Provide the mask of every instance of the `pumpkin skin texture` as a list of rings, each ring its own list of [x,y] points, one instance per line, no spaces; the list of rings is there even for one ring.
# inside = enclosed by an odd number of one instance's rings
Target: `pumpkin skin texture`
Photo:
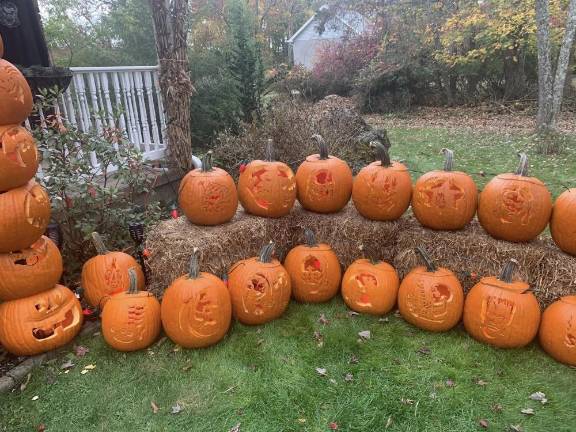
[[[476,212],[478,200],[478,193],[476,185],[472,178],[467,173],[452,171],[453,165],[453,152],[447,149],[443,149],[446,157],[444,171],[440,170],[429,172],[421,176],[415,183],[412,199],[412,209],[417,220],[424,226],[436,230],[459,230],[465,227],[472,219]]]
[[[565,296],[548,307],[543,314],[539,334],[539,340],[542,347],[551,357],[558,361],[572,366],[576,366],[576,296]]]
[[[546,227],[549,221],[552,210],[552,200],[551,195],[544,183],[536,178],[527,176],[528,160],[525,154],[521,154],[520,166],[515,174],[501,174],[493,178],[485,187],[481,193],[478,211],[478,218],[483,228],[494,238],[514,242],[527,242],[536,238]]]
[[[0,194],[0,253],[6,253],[27,249],[43,235],[50,219],[51,212],[49,196],[43,188],[32,180],[25,185]]]
[[[79,333],[83,320],[82,307],[72,291],[61,285],[57,285],[46,291],[16,300],[8,301],[0,304],[0,343],[10,352],[16,355],[23,356],[35,355],[55,349],[64,345],[71,341]]]
[[[387,263],[381,262],[374,264],[367,259],[358,259],[351,264],[346,271],[342,279],[342,295],[345,302],[349,308],[357,312],[375,315],[382,315],[390,311],[396,303],[399,286],[399,278],[395,269]]]
[[[0,192],[16,188],[24,185],[35,176],[39,164],[37,148],[33,137],[25,128],[18,126],[0,126]]]
[[[463,320],[467,332],[478,341],[502,348],[516,348],[525,346],[533,340],[538,331],[541,313],[539,305],[533,293],[526,291],[530,288],[527,283],[517,280],[512,281],[512,273],[517,262],[511,259],[507,264],[499,277],[485,277],[469,291],[465,301]]]
[[[285,259],[284,266],[290,276],[293,295],[297,301],[305,303],[319,303],[328,301],[338,293],[341,279],[341,268],[337,256],[328,244],[317,243],[313,232],[306,229],[306,244],[297,246],[289,251]]]
[[[305,209],[319,213],[336,213],[345,207],[351,197],[353,180],[352,172],[347,163],[339,158],[329,155],[326,144],[320,135],[313,135],[320,147],[320,153],[308,156],[298,169],[296,174],[297,192],[299,202]]]
[[[33,105],[32,93],[28,84],[21,72],[13,65],[7,61],[0,59],[0,99],[2,102],[0,105],[0,125],[20,124],[30,115]]]
[[[574,228],[574,221],[576,221],[576,187],[562,193],[557,199],[554,205],[552,215],[550,222],[550,229],[553,240],[561,250],[569,254],[576,256],[576,231]]]
[[[231,295],[233,313],[236,319],[245,325],[260,325],[278,318],[284,313],[290,301],[291,291],[291,283],[289,274],[278,260],[272,258],[274,244],[270,243],[262,248],[260,256],[240,261],[233,266],[229,273],[228,287]]]
[[[422,329],[435,332],[447,331],[457,325],[462,316],[464,303],[464,295],[462,287],[456,275],[452,271],[434,265],[423,249],[417,248],[427,266],[420,266],[413,269],[406,275],[400,286],[398,296],[398,304],[399,310],[404,319],[413,325]]]
[[[27,297],[53,288],[60,279],[63,271],[62,257],[58,248],[48,237],[43,236],[29,248],[22,251],[5,254],[0,254],[0,294],[0,300],[7,301]]]

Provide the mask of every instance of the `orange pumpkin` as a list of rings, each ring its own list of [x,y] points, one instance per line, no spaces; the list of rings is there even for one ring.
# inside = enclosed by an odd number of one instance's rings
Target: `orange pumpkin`
[[[482,226],[492,237],[513,242],[526,242],[535,239],[546,227],[549,221],[552,210],[552,197],[545,184],[535,177],[528,177],[528,159],[525,153],[520,153],[520,166],[515,174],[501,174],[493,178],[485,187],[481,193],[478,211],[478,218]]]
[[[113,296],[105,303],[101,317],[102,334],[108,345],[117,350],[126,352],[135,351],[149,347],[157,338],[161,329],[161,305],[152,293],[138,290],[138,275],[136,269],[132,268],[127,272],[130,283],[128,291]]]
[[[311,230],[307,229],[305,232],[306,244],[297,246],[290,250],[285,259],[284,266],[289,274],[294,297],[298,302],[317,303],[328,301],[337,294],[341,279],[341,270],[339,260],[330,246],[324,243],[318,244],[314,234]]]
[[[399,286],[399,278],[395,269],[390,265],[385,262],[380,262],[374,263],[367,259],[358,259],[351,264],[347,269],[342,279],[342,295],[345,302],[349,308],[357,312],[375,315],[381,315],[390,311],[396,303]]]
[[[458,230],[464,228],[472,219],[476,212],[478,197],[477,188],[472,178],[466,173],[453,170],[453,152],[448,149],[443,149],[445,156],[444,170],[438,170],[427,173],[420,177],[415,184],[412,199],[412,208],[415,216],[423,226],[437,230]]]
[[[218,225],[229,221],[236,213],[238,202],[237,190],[233,179],[226,171],[212,166],[212,153],[210,150],[203,159],[202,168],[192,170],[182,179],[179,191],[179,203],[187,218],[193,223],[199,225]]]
[[[576,231],[574,228],[574,221],[576,221],[576,188],[572,188],[562,193],[557,199],[554,205],[552,215],[550,222],[550,229],[553,239],[561,250],[569,254],[576,256]]]
[[[82,270],[81,281],[85,300],[94,307],[100,307],[112,296],[124,292],[130,288],[130,280],[128,276],[128,270],[133,268],[136,273],[138,289],[143,290],[145,286],[145,280],[143,272],[137,261],[131,255],[118,251],[109,251],[104,244],[99,234],[95,232],[92,235],[92,241],[97,251],[98,255],[88,260],[84,265]]]
[[[49,222],[51,211],[49,198],[45,190],[32,180],[24,186],[0,193],[0,253],[8,253],[14,251],[20,251],[28,248],[42,236]]]
[[[10,352],[16,355],[23,356],[35,355],[61,347],[71,341],[79,333],[83,320],[82,309],[80,304],[73,292],[62,285],[58,285],[46,291],[27,297],[2,303],[0,307],[0,343]]]
[[[258,216],[277,218],[288,214],[293,206],[296,198],[296,182],[294,174],[290,167],[282,162],[274,161],[273,155],[272,140],[270,139],[267,144],[266,161],[255,160],[246,165],[239,176],[238,187],[238,194],[240,202],[247,212]]]
[[[311,137],[316,140],[320,149],[320,153],[309,156],[299,167],[296,174],[297,189],[299,202],[305,209],[320,213],[332,213],[340,211],[349,201],[352,191],[353,178],[351,170],[346,162],[336,157],[329,155],[327,146],[323,138],[319,134]]]
[[[290,276],[278,260],[272,258],[274,244],[271,242],[262,248],[260,256],[240,261],[230,269],[228,284],[232,301],[233,314],[241,323],[249,325],[257,325],[266,323],[280,317],[288,307],[291,294],[291,285]]]
[[[226,286],[221,279],[210,273],[199,271],[198,249],[195,249],[191,259],[189,273],[175,280],[164,293],[161,306],[161,316],[164,329],[170,339],[179,345],[186,348],[203,348],[217,343],[225,336],[230,326],[232,314],[232,308],[230,294]]]
[[[30,115],[33,105],[32,93],[26,80],[19,70],[13,65],[7,61],[0,59],[0,101],[3,101],[0,105],[0,125],[20,124]]]
[[[576,295],[563,297],[549,306],[543,313],[540,327],[539,336],[540,343],[544,350],[551,356],[558,361],[572,366],[576,366]]]
[[[62,275],[63,269],[62,258],[57,246],[47,237],[43,236],[29,248],[19,252],[0,254],[0,294],[0,300],[6,301],[30,296],[50,289],[56,285]]]
[[[511,259],[505,266],[499,277],[485,277],[469,291],[465,301],[463,319],[466,330],[473,337],[479,341],[503,348],[513,348],[525,346],[533,340],[537,333],[541,314],[538,302],[534,294],[529,291],[529,285],[525,282],[512,279],[513,272],[517,264],[517,260]]]
[[[37,148],[34,139],[31,135],[25,128],[18,126],[0,126],[0,192],[16,188],[24,185],[35,176],[39,164]]]
[[[462,287],[456,275],[450,270],[436,266],[420,246],[417,250],[426,266],[416,267],[407,274],[400,285],[398,296],[398,304],[399,310],[404,319],[415,326],[429,331],[440,332],[449,330],[459,322],[462,315],[464,302],[464,295]]]

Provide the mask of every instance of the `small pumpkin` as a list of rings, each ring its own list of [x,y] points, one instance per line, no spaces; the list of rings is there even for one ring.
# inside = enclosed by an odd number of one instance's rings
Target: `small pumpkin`
[[[170,339],[179,345],[186,348],[202,348],[218,343],[226,334],[230,326],[232,314],[232,308],[230,294],[226,286],[222,280],[213,274],[205,272],[200,272],[199,266],[198,249],[195,249],[190,262],[190,269],[189,273],[175,280],[164,293],[161,306],[161,315],[164,330]]]
[[[504,348],[515,348],[524,346],[531,342],[537,334],[541,315],[539,304],[533,293],[529,291],[529,284],[523,281],[511,279],[518,262],[511,258],[504,267],[499,277],[485,277],[469,291],[465,301],[463,319],[467,332],[478,341]]]
[[[147,291],[139,291],[138,284],[138,273],[134,267],[127,271],[130,284],[128,290],[112,297],[105,303],[101,317],[102,334],[107,344],[116,350],[126,352],[135,351],[149,347],[157,338],[161,329],[161,308],[160,304],[154,295]]]
[[[446,331],[454,327],[460,320],[462,315],[464,302],[464,295],[462,287],[456,275],[450,270],[435,265],[423,248],[418,247],[417,251],[426,265],[420,266],[413,269],[405,276],[400,286],[398,296],[398,305],[400,313],[406,321],[420,328],[430,331],[439,332]]]
[[[296,182],[294,174],[290,167],[284,163],[273,160],[273,142],[269,138],[266,149],[266,161],[255,160],[247,164],[240,174],[238,184],[238,194],[241,204],[248,213],[259,216],[275,218],[287,215],[293,206],[296,198]]]
[[[313,231],[306,229],[305,234],[306,244],[297,246],[289,251],[285,259],[284,266],[290,276],[293,295],[298,302],[317,303],[328,301],[338,293],[341,279],[341,270],[339,260],[331,247],[327,244],[317,242]]]
[[[81,282],[85,300],[94,307],[101,307],[107,301],[109,297],[124,292],[130,288],[130,280],[128,276],[128,270],[133,268],[136,273],[138,290],[143,290],[145,286],[145,278],[142,269],[138,263],[131,255],[118,251],[109,251],[98,233],[94,232],[92,235],[92,241],[97,251],[98,255],[88,260],[83,266],[81,277]]]
[[[50,219],[51,212],[49,196],[43,188],[32,180],[24,186],[0,193],[0,253],[7,253],[26,249],[39,240],[45,231]]]
[[[238,203],[236,186],[231,176],[222,169],[212,166],[212,152],[210,151],[203,157],[202,167],[190,171],[181,181],[179,192],[179,204],[188,219],[193,223],[199,225],[217,225],[230,221],[236,212]]]
[[[346,162],[334,156],[329,155],[328,148],[323,138],[317,134],[312,137],[318,144],[321,153],[308,156],[298,169],[296,174],[297,194],[299,202],[305,209],[319,213],[336,213],[346,206],[351,196],[353,180],[352,171]]]
[[[24,298],[3,302],[0,306],[0,344],[14,355],[27,356],[43,353],[60,347],[71,341],[79,333],[83,320],[82,309],[80,304],[73,292],[62,285],[57,285],[50,289]]]
[[[11,126],[0,126],[0,192],[16,188],[24,185],[35,176],[39,164],[37,148],[33,137],[25,128],[13,125]]]
[[[412,198],[412,207],[415,217],[423,226],[437,230],[458,230],[464,228],[472,219],[476,212],[478,197],[477,187],[473,179],[466,173],[453,170],[453,151],[448,149],[442,149],[445,156],[444,170],[431,171],[423,175],[416,181]]]
[[[7,301],[27,297],[51,289],[59,281],[63,271],[62,258],[58,248],[48,237],[43,236],[29,248],[22,251],[0,254],[0,296],[0,300]]]
[[[549,306],[543,313],[539,334],[539,341],[544,350],[552,357],[558,361],[572,366],[576,366],[576,296],[572,295],[563,297]]]
[[[368,259],[358,259],[351,264],[347,269],[342,279],[342,295],[345,302],[349,308],[356,312],[377,315],[383,315],[390,311],[396,303],[399,286],[399,278],[395,269],[387,263],[382,261],[374,263]]]
[[[0,105],[0,125],[16,125],[25,121],[32,111],[33,105],[32,93],[26,80],[20,71],[13,65],[7,61],[0,59],[0,101],[3,101]]]
[[[552,215],[550,222],[550,229],[553,240],[561,250],[569,254],[576,256],[576,231],[574,228],[574,221],[576,221],[576,188],[572,188],[564,192],[557,198],[553,208]]]
[[[290,300],[291,292],[291,282],[289,274],[278,260],[272,258],[275,245],[271,242],[261,249],[259,257],[255,257],[239,261],[231,269],[229,273],[228,287],[230,291],[232,302],[233,314],[241,323],[249,325],[259,325],[279,318],[287,308]]]
[[[398,162],[391,162],[387,149],[381,142],[372,142],[371,146],[377,150],[378,160],[361,169],[355,178],[353,184],[352,199],[356,208],[361,215],[372,220],[389,221],[398,219],[406,211],[410,204],[412,193],[412,184],[411,177],[406,166]]]
[[[481,225],[492,237],[513,242],[526,242],[535,239],[546,227],[549,221],[552,210],[552,197],[545,184],[535,177],[528,177],[528,159],[525,153],[521,153],[519,166],[515,174],[501,174],[493,178],[485,187],[481,193],[478,211],[478,218]]]

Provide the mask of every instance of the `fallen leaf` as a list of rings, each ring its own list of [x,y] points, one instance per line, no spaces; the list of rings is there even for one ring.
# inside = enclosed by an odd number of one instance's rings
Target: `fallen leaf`
[[[482,428],[487,429],[489,427],[489,423],[488,420],[484,419],[480,419],[479,422],[479,424]]]
[[[455,386],[455,382],[451,379],[449,379],[445,381],[445,385],[450,388]]]
[[[84,357],[88,352],[89,354],[89,350],[87,347],[79,345],[74,347],[75,355],[78,357]]]
[[[320,332],[316,331],[315,331],[313,335],[314,338],[317,343],[318,348],[319,347],[322,347],[324,343],[323,335]]]
[[[328,371],[324,368],[317,368],[315,369],[317,373],[321,376],[326,376],[327,372]]]
[[[329,324],[329,320],[326,317],[324,313],[322,313],[319,318],[318,321],[320,323],[324,325],[325,325]]]
[[[97,367],[96,366],[95,364],[91,364],[84,366],[84,369],[87,370],[93,370]]]
[[[363,330],[365,331],[360,331],[358,334],[358,336],[364,340],[369,340],[371,337],[371,332],[368,330]]]
[[[176,344],[172,350],[172,352],[176,353],[177,352],[181,351],[181,346],[177,345]]]
[[[240,428],[241,424],[239,423],[233,427],[228,431],[230,432],[240,432]]]
[[[90,371],[85,369],[81,371],[82,376],[83,375],[88,373]]]
[[[38,400],[40,398],[38,397],[40,396],[36,395],[32,397],[31,400],[34,401]]]
[[[547,403],[547,399],[545,394],[543,392],[539,392],[539,391],[534,393],[529,396],[529,399],[537,401],[539,401],[543,404],[545,404]]]
[[[30,382],[31,376],[33,374],[29,373],[28,372],[26,379],[20,386],[20,391],[22,392],[26,389],[29,382]]]
[[[488,382],[482,379],[478,378],[474,378],[474,383],[477,385],[481,386],[485,386],[489,383]]]
[[[403,398],[401,399],[401,403],[402,403],[406,405],[413,405],[415,401],[411,399],[407,399]]]
[[[520,424],[516,425],[510,425],[510,430],[514,432],[523,432],[523,429]]]
[[[383,317],[385,318],[380,318],[378,321],[378,322],[383,323],[389,323],[389,318],[387,317]]]
[[[64,371],[64,374],[67,374],[71,371],[68,369]]]
[[[525,408],[521,410],[521,413],[527,415],[534,415],[535,413],[534,409],[530,408]]]
[[[394,316],[398,318],[402,317],[401,316],[401,314],[399,310],[397,310],[394,312]]]
[[[392,417],[390,416],[389,416],[386,423],[385,428],[387,429],[392,425],[393,421]]]
[[[337,423],[335,422],[330,422],[328,426],[330,430],[338,430],[338,428],[339,428]]]
[[[358,364],[359,362],[359,358],[354,354],[352,354],[349,361],[350,364]]]
[[[262,339],[258,339],[256,343],[256,346],[261,346],[265,341],[265,340],[261,338]]]
[[[65,370],[73,368],[76,365],[71,361],[73,360],[68,360],[60,366],[60,370],[61,369]]]
[[[177,403],[171,407],[171,414],[178,414],[183,410],[182,406],[178,403]]]
[[[337,381],[333,378],[330,378],[329,381],[330,383],[335,385],[336,383],[337,385]]]
[[[306,419],[304,418],[299,418],[297,421],[302,424],[306,423]]]
[[[502,412],[503,408],[501,404],[495,404],[491,406],[492,411],[499,413]]]
[[[344,377],[344,381],[349,382],[353,381],[353,374],[351,373],[347,373]]]
[[[45,424],[42,423],[37,426],[37,432],[44,432],[46,431],[46,427]]]
[[[155,402],[153,401],[150,402],[150,403],[152,410],[154,414],[157,414],[159,410],[159,408]]]
[[[187,364],[189,365],[186,365],[181,369],[186,372],[193,368],[193,365],[191,364]]]
[[[348,317],[354,317],[359,315],[360,314],[354,311],[348,311],[347,313]]]
[[[431,353],[431,349],[425,346],[421,346],[416,352],[419,354],[426,355],[430,355]]]

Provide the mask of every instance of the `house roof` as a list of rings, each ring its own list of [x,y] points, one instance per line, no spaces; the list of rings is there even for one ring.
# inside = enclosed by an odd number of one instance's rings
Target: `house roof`
[[[361,34],[366,26],[366,20],[363,16],[358,13],[354,12],[348,12],[341,14],[336,14],[334,18],[338,20],[351,30],[357,34]],[[300,27],[292,36],[287,42],[292,44],[301,34],[308,27],[316,20],[318,13],[317,12]],[[325,10],[329,7],[325,5],[321,7],[320,6],[319,11]]]

